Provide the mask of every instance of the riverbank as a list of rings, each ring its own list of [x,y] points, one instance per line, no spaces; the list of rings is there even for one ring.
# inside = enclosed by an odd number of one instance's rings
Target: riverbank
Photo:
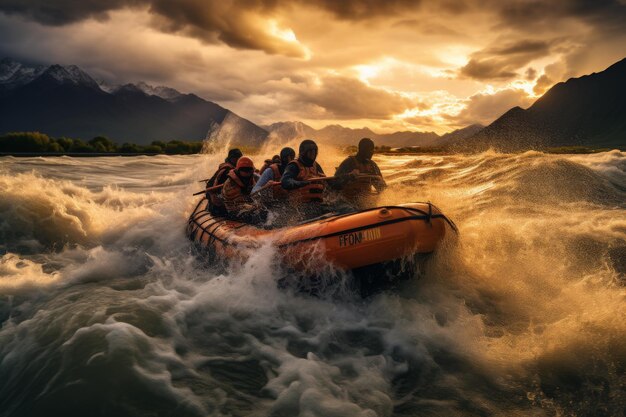
[[[164,155],[161,153],[140,153],[98,152],[91,153],[83,152],[44,152],[0,152],[0,157],[4,156],[21,157],[59,157],[63,156],[72,157],[97,157],[122,156],[126,157],[141,156],[147,156]]]

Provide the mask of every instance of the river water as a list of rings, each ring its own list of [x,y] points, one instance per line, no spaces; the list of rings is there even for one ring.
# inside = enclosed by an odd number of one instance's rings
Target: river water
[[[537,153],[382,157],[376,158],[390,186],[380,204],[430,200],[458,224],[460,237],[444,242],[419,277],[400,288],[364,299],[349,294],[313,297],[276,288],[280,273],[275,252],[269,244],[251,255],[245,264],[218,270],[197,256],[184,234],[185,221],[197,198],[191,197],[221,158],[215,155],[83,158],[0,158],[0,416],[528,416],[623,416],[626,404],[626,153],[614,151],[592,155],[564,156]],[[321,165],[330,173],[342,158],[321,147]]]

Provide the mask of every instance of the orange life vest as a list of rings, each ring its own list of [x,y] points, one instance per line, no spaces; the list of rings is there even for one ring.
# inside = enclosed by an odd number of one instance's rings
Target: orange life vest
[[[223,202],[228,212],[236,214],[236,213],[240,212],[243,206],[250,203],[250,193],[256,182],[256,181],[253,175],[249,184],[245,185],[237,175],[235,170],[231,170],[228,174],[228,177],[224,184],[224,186],[221,191]]]
[[[273,181],[278,182],[278,184],[272,186],[273,199],[286,199],[289,194],[287,190],[283,189],[280,183],[282,175],[279,168],[279,164],[275,163],[269,166],[273,173]]]
[[[218,169],[211,179],[207,183],[207,188],[208,188],[222,184],[225,180],[220,182],[220,178],[225,174],[223,173],[228,173],[235,168],[233,165],[228,162],[224,162],[219,165]],[[221,189],[217,189],[206,193],[212,206],[217,207],[223,207],[224,203],[220,197],[221,193]]]
[[[323,183],[311,183],[311,184],[289,191],[289,198],[298,203],[319,202],[323,202],[323,192],[325,187]],[[294,163],[298,166],[299,170],[298,176],[295,178],[299,181],[307,181],[312,178],[325,177],[325,174],[322,173],[317,169],[318,165],[315,161],[311,167],[307,167],[297,159],[292,161]]]

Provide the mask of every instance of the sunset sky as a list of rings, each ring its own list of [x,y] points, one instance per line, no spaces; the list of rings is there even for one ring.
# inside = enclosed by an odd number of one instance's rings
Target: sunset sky
[[[495,0],[435,1],[389,0],[329,0],[307,1],[258,0],[84,0],[0,0],[0,56],[36,64],[76,64],[96,77],[113,84],[142,81],[155,85],[165,85],[212,100],[259,124],[298,119],[317,128],[333,123],[351,127],[367,126],[380,133],[401,130],[421,130],[442,133],[477,122],[487,124],[515,105],[526,107],[553,84],[571,77],[599,71],[626,56],[626,0],[571,1]]]

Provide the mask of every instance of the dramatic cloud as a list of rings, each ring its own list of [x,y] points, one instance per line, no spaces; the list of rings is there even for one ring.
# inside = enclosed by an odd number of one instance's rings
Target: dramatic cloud
[[[0,11],[9,14],[13,14],[20,15],[43,24],[57,26],[63,25],[91,18],[102,19],[107,19],[109,10],[110,11],[143,3],[143,0],[86,0],[82,1],[68,0],[57,0],[53,1],[39,0],[0,0]]]
[[[493,79],[510,79],[518,75],[516,71],[522,68],[534,60],[548,55],[550,51],[550,47],[549,42],[533,40],[524,40],[518,42],[501,45],[493,46],[473,54],[469,62],[459,71],[462,75],[480,80]]]
[[[537,72],[534,68],[530,67],[526,70],[525,75],[525,79],[530,81],[534,80],[537,76]]]
[[[420,104],[401,94],[370,86],[357,79],[342,76],[328,75],[323,77],[313,77],[296,80],[287,78],[280,80],[270,81],[257,88],[255,95],[263,97],[272,97],[275,101],[280,102],[289,109],[306,107],[307,119],[336,120],[365,119],[390,119],[396,114],[401,113]],[[257,103],[263,105],[268,103],[259,102],[257,97]]]
[[[358,80],[344,77],[330,77],[323,80],[320,85],[300,91],[296,101],[312,103],[324,109],[328,116],[340,119],[390,119],[394,114],[401,113],[415,104],[411,100],[396,93],[391,93],[384,90],[370,87]]]
[[[555,19],[578,19],[587,23],[600,30],[612,30],[620,26],[623,30],[623,23],[626,16],[626,4],[620,0],[556,0],[552,1],[530,0],[514,0],[502,2],[498,9],[499,14],[503,19],[505,24],[532,29],[545,23],[553,23]]]
[[[533,88],[534,94],[541,95],[551,87],[557,82],[560,81],[565,74],[566,70],[566,65],[564,61],[560,61],[549,65],[544,68],[544,73],[537,79],[535,84]]]
[[[474,17],[477,13],[493,16],[491,20],[497,27],[510,26],[520,33],[532,33],[538,25],[558,25],[560,20],[577,19],[599,31],[623,31],[623,23],[626,18],[626,4],[620,0],[599,0],[595,1],[575,0],[512,0],[504,2],[493,0],[441,0],[426,2],[418,0],[236,0],[229,1],[215,0],[62,0],[1,0],[0,11],[9,14],[17,14],[44,24],[53,25],[63,25],[90,18],[106,19],[109,12],[125,8],[147,8],[155,17],[155,22],[161,29],[189,34],[207,42],[221,41],[235,48],[257,49],[270,53],[298,57],[307,57],[307,50],[296,41],[297,34],[283,18],[295,9],[302,9],[305,14],[308,8],[322,10],[338,19],[352,21],[371,21],[409,15],[395,24],[414,28],[424,34],[437,35],[441,34],[454,35],[459,33],[455,26],[445,22],[460,16]],[[510,71],[504,69],[494,72],[492,64],[476,58],[464,71],[470,74],[494,74],[498,77],[508,76]],[[439,21],[428,19],[433,13],[443,17]]]
[[[558,81],[603,69],[626,55],[626,3],[622,0],[507,0],[387,0],[57,0],[0,0],[0,57],[9,56],[25,62],[39,64],[76,64],[109,83],[143,82],[171,86],[185,92],[192,92],[222,105],[255,122],[269,123],[281,120],[302,120],[318,128],[327,123],[339,123],[352,127],[366,126],[383,131],[414,129],[442,132],[473,122],[489,123],[513,105],[527,105]]]
[[[261,2],[249,1],[244,1],[242,7],[237,7],[237,2],[219,1],[208,2],[200,0],[175,1],[165,0],[153,0],[150,10],[159,17],[158,21],[162,29],[171,32],[181,32],[211,43],[219,40],[232,47],[237,48],[261,50],[271,54],[280,54],[293,57],[304,58],[308,56],[307,50],[297,40],[295,35],[291,29],[280,26],[266,5]]]
[[[292,29],[281,27],[271,16],[272,1],[265,4],[261,1],[240,1],[236,2],[224,1],[183,0],[176,1],[164,0],[88,0],[84,1],[64,0],[50,2],[46,0],[1,0],[0,10],[8,14],[17,14],[44,24],[56,26],[69,24],[90,18],[102,20],[109,18],[109,12],[126,8],[139,8],[148,9],[153,16],[153,24],[161,30],[189,35],[208,43],[222,42],[234,48],[252,49],[261,50],[271,54],[282,54],[288,56],[302,58],[307,56],[307,50],[298,43]]]
[[[466,106],[458,115],[448,117],[458,125],[463,126],[476,123],[487,125],[513,107],[518,106],[525,108],[532,104],[533,100],[528,95],[526,91],[519,89],[508,88],[491,93],[479,93],[469,97],[466,102]]]

